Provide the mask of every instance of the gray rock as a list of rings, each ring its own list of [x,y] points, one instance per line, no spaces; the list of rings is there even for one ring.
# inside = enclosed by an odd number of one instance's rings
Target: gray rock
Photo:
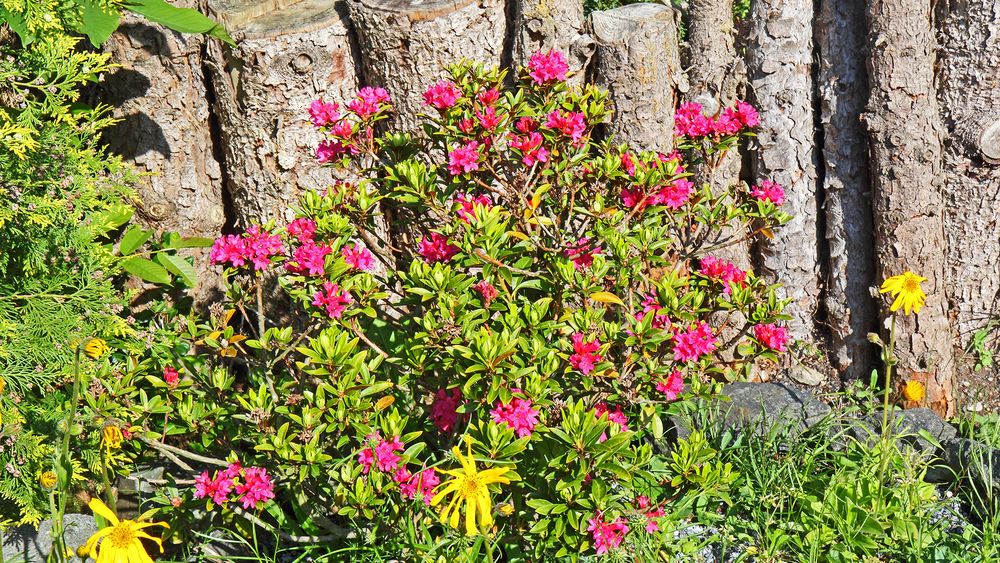
[[[973,510],[987,515],[994,508],[990,506],[995,504],[992,499],[1000,498],[1000,451],[978,441],[961,438],[946,441],[943,448],[944,460],[958,478],[967,480],[975,489],[976,493],[971,495],[971,502]]]
[[[51,521],[45,519],[36,530],[33,526],[21,526],[4,534],[2,550],[4,563],[44,563],[52,547],[51,528]],[[80,514],[65,514],[64,520],[66,546],[73,551],[84,543],[97,531],[97,527],[92,516]],[[74,556],[72,561],[81,561]]]
[[[724,425],[726,429],[749,430],[762,434],[777,426],[785,426],[791,435],[796,435],[816,424],[831,412],[830,407],[817,399],[811,393],[800,391],[781,383],[747,383],[739,382],[726,385],[720,394],[729,398],[729,402],[720,404],[720,408],[724,416]]]
[[[958,433],[956,428],[942,419],[932,410],[925,408],[914,408],[890,413],[889,425],[892,432],[896,434],[900,442],[909,446],[921,453],[938,453],[944,443],[957,437]],[[851,430],[853,436],[863,442],[880,439],[883,415],[883,411],[877,411],[861,420]],[[928,435],[936,441],[937,445],[920,435],[920,431],[926,431]]]

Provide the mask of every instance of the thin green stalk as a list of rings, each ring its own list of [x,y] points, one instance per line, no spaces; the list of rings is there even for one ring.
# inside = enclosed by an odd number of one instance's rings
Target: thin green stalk
[[[889,400],[891,388],[891,375],[894,362],[894,350],[896,322],[896,314],[892,315],[888,345],[883,351],[883,358],[885,365],[885,378],[883,394],[883,417],[881,430],[879,472],[879,504],[884,503],[884,490],[886,474],[889,457],[889,428],[888,424],[889,418]]]
[[[50,532],[53,542],[53,547],[49,554],[49,561],[62,562],[66,560],[63,521],[63,517],[65,513],[67,493],[72,481],[72,464],[70,460],[70,446],[72,431],[79,402],[80,392],[80,359],[84,342],[79,343],[76,347],[74,359],[74,379],[69,411],[65,420],[65,427],[61,447],[57,454],[57,474],[61,477],[57,485],[58,499],[55,490],[50,496],[50,506],[52,523]]]

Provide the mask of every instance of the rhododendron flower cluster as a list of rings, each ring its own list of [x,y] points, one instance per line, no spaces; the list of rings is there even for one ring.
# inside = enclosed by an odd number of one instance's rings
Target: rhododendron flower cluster
[[[341,250],[341,254],[347,265],[351,267],[364,271],[370,271],[374,265],[374,258],[369,250],[356,244],[351,245],[345,245]]]
[[[499,295],[499,291],[491,284],[484,280],[474,285],[473,289],[477,291],[481,296],[485,306],[489,307],[490,303]]]
[[[647,315],[652,314],[651,328],[663,329],[670,326],[670,320],[667,315],[657,313],[664,308],[659,302],[655,294],[646,294],[641,302],[642,310],[634,315],[637,321],[643,321]]]
[[[661,381],[657,382],[656,387],[657,391],[663,393],[667,401],[674,401],[683,390],[683,376],[679,370],[674,370],[665,381]]]
[[[310,239],[294,250],[291,259],[285,263],[285,268],[290,272],[298,274],[303,274],[311,276],[319,276],[324,274],[325,268],[325,257],[333,252],[331,248],[323,244],[317,245]]]
[[[599,511],[596,515],[588,520],[588,526],[587,530],[591,533],[597,555],[605,554],[619,546],[628,532],[629,528],[624,519],[619,517],[611,522],[606,522],[602,513]]]
[[[461,206],[457,211],[458,218],[467,223],[474,217],[475,211],[475,207],[489,207],[491,203],[489,197],[485,195],[473,196],[469,196],[465,194],[458,194],[454,200]]]
[[[456,246],[450,243],[447,237],[438,233],[432,233],[428,236],[421,239],[418,244],[418,252],[428,263],[447,262],[458,253],[460,249]]]
[[[317,227],[316,223],[312,219],[306,218],[297,218],[289,223],[286,229],[288,234],[303,243],[308,241],[312,241],[315,235]]]
[[[449,171],[451,175],[457,175],[477,171],[479,168],[478,160],[480,156],[478,151],[479,143],[475,141],[469,141],[463,145],[452,150],[449,154]]]
[[[573,334],[571,337],[573,348],[573,353],[569,359],[571,366],[585,375],[589,375],[597,364],[602,360],[602,356],[597,353],[600,348],[600,342],[595,339],[588,342],[584,341],[585,335],[579,332]]]
[[[522,136],[510,134],[510,141],[511,147],[519,151],[522,155],[521,160],[524,165],[529,167],[539,163],[547,162],[549,157],[549,152],[543,145],[544,137],[536,131],[531,131]]]
[[[393,476],[394,481],[399,485],[401,494],[404,498],[413,499],[420,495],[425,505],[430,506],[433,495],[433,491],[440,483],[440,478],[434,469],[430,468],[422,470],[416,474],[412,474],[406,467],[401,466],[396,471]]]
[[[242,235],[225,235],[215,240],[210,252],[210,259],[213,264],[219,264],[239,268],[251,263],[256,271],[266,270],[270,265],[271,258],[280,253],[282,249],[281,237],[265,232],[259,225],[253,225]]]
[[[195,491],[193,496],[197,499],[208,498],[217,505],[222,505],[226,502],[240,500],[244,509],[255,509],[265,502],[274,498],[273,483],[265,468],[256,467],[244,468],[237,462],[229,465],[224,471],[218,471],[211,477],[207,470],[195,478]],[[230,499],[230,494],[235,491],[235,496]]]
[[[329,103],[323,102],[320,98],[312,102],[309,108],[310,119],[314,126],[321,127],[334,123],[340,119],[339,105],[335,103]]]
[[[762,201],[767,201],[779,206],[784,203],[785,195],[784,189],[778,183],[768,180],[763,180],[760,184],[756,185],[751,188],[751,195]]]
[[[790,337],[787,328],[773,323],[759,324],[754,326],[754,337],[764,346],[780,352],[784,352]]]
[[[673,337],[674,345],[674,361],[697,361],[703,356],[711,353],[716,349],[717,341],[710,326],[704,322],[699,322],[688,330],[676,332]]]
[[[396,452],[403,451],[404,447],[399,436],[395,436],[390,440],[385,439],[377,432],[365,438],[369,444],[376,444],[363,447],[358,454],[358,461],[362,466],[362,474],[368,474],[374,465],[376,470],[392,474],[398,469],[401,458]]]
[[[171,387],[177,386],[179,382],[179,373],[174,367],[170,366],[163,367],[163,378],[166,383]]]
[[[380,87],[363,87],[357,94],[356,98],[347,104],[349,109],[363,121],[370,118],[383,109],[391,101],[390,96],[386,90]]]
[[[593,410],[595,417],[599,419],[605,416],[610,423],[617,424],[622,432],[628,432],[627,418],[620,406],[616,406],[612,411],[605,402],[595,403]],[[603,432],[598,441],[603,443],[607,438],[607,434]]]
[[[436,392],[431,408],[430,417],[433,424],[443,433],[449,433],[454,431],[461,417],[457,410],[462,403],[462,395],[461,390],[456,388],[451,390],[441,389]]]
[[[346,306],[354,301],[349,292],[341,289],[339,285],[331,282],[325,282],[321,290],[316,292],[313,296],[312,304],[324,310],[330,318],[337,319],[341,318]]]
[[[665,515],[661,505],[651,506],[651,501],[647,496],[643,495],[636,498],[636,502],[639,509],[643,511],[646,521],[645,531],[648,533],[655,533],[659,531],[659,524],[656,519]]]
[[[568,246],[563,252],[564,257],[570,259],[577,270],[585,269],[592,267],[594,256],[602,253],[601,249],[595,246],[588,237],[584,237],[579,239],[576,243]]]
[[[554,50],[546,52],[536,52],[530,58],[528,64],[529,76],[536,85],[544,85],[548,83],[559,82],[565,80],[569,69],[566,59],[562,52]]]
[[[455,105],[455,104],[461,96],[461,92],[456,84],[448,80],[443,80],[430,86],[424,93],[424,103],[437,109],[442,110],[447,109]]]
[[[699,273],[704,276],[723,283],[724,287],[724,294],[729,295],[731,292],[731,284],[741,287],[745,286],[747,273],[730,262],[722,260],[712,256],[706,256],[700,259]]]
[[[538,411],[533,408],[530,399],[515,398],[509,403],[498,403],[494,409],[490,413],[494,422],[500,423],[504,423],[509,427],[514,430],[518,437],[522,437],[529,436],[532,432],[537,424]]]
[[[756,111],[751,105],[738,100],[735,108],[727,108],[715,119],[705,115],[702,106],[695,102],[688,102],[681,104],[675,115],[675,122],[674,135],[692,138],[735,135],[745,129],[754,127],[759,124],[759,117]]]
[[[555,110],[549,114],[545,124],[546,128],[557,130],[571,139],[575,145],[581,142],[587,127],[584,114],[579,112],[571,112],[559,110]]]

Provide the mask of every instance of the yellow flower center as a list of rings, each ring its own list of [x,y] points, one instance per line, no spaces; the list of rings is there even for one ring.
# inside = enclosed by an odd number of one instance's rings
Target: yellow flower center
[[[920,291],[920,283],[917,277],[913,276],[906,276],[903,281],[903,287],[902,285],[903,292],[910,293],[915,293]]]
[[[461,478],[462,480],[459,486],[459,494],[464,498],[474,498],[479,495],[483,486],[478,475],[467,475]]]
[[[116,525],[113,529],[107,536],[107,541],[109,541],[113,549],[127,549],[138,539],[131,526],[131,521],[125,520]]]

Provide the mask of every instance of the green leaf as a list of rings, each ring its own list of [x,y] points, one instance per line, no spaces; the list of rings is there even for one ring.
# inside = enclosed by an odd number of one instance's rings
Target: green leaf
[[[163,265],[168,271],[176,276],[180,277],[184,284],[191,288],[197,287],[197,273],[194,267],[184,258],[176,255],[159,253],[156,258],[157,262]]]
[[[0,23],[6,23],[19,37],[23,46],[25,47],[35,40],[35,35],[28,32],[27,24],[22,14],[11,12],[0,6]]]
[[[121,262],[121,267],[127,272],[147,282],[163,285],[170,285],[170,275],[163,267],[148,259],[138,257],[134,257]]]
[[[121,240],[119,247],[120,254],[124,256],[132,253],[137,249],[152,236],[153,231],[143,229],[136,225],[131,225],[124,234]]]
[[[137,0],[124,3],[126,7],[132,11],[142,15],[151,21],[162,24],[169,28],[182,33],[200,33],[209,35],[235,47],[235,43],[223,27],[196,10],[188,8],[179,8],[171,5],[162,0]]]
[[[108,13],[104,11],[98,3],[93,0],[76,0],[82,9],[80,25],[75,30],[86,35],[94,45],[98,46],[108,39],[113,32],[117,29],[120,23],[120,12]]]

